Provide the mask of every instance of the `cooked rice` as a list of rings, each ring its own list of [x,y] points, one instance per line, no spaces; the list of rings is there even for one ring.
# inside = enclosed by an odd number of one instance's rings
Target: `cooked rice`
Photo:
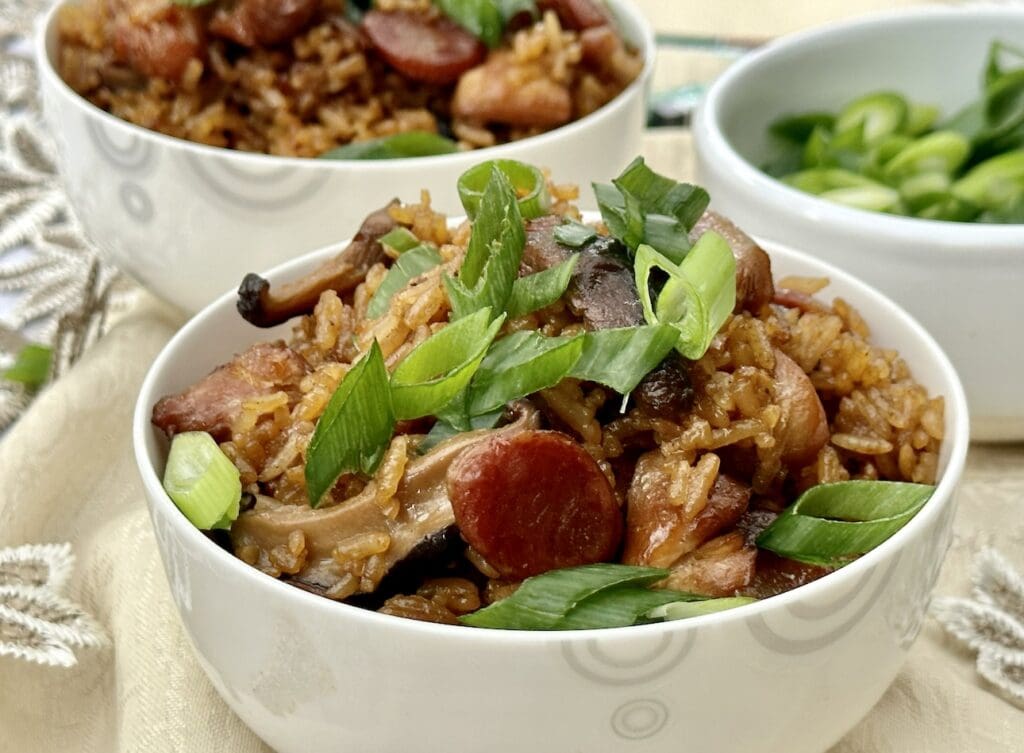
[[[170,0],[85,0],[63,7],[59,16],[60,50],[58,66],[62,77],[75,91],[119,118],[169,135],[209,145],[279,155],[312,157],[348,143],[415,130],[433,132],[449,130],[463,150],[484,147],[540,133],[545,127],[502,126],[453,118],[450,112],[454,85],[435,85],[409,80],[390,67],[364,42],[358,28],[345,20],[343,1],[326,0],[312,23],[287,43],[269,47],[242,48],[219,37],[209,37],[204,59],[191,58],[179,80],[142,76],[114,53],[115,26],[123,4],[133,16],[153,17],[165,10]],[[583,60],[579,33],[561,28],[557,16],[549,11],[536,23],[516,32],[488,56],[506,55],[523,75],[541,76],[568,88],[573,104],[571,120],[579,119],[606,104],[638,76],[643,64],[637,52],[620,48],[597,68]],[[386,0],[377,4],[383,9],[437,14],[435,6],[427,0]]]

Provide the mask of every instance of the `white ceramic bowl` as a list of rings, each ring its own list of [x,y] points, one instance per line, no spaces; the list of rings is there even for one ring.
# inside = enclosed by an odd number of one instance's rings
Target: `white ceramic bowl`
[[[266,576],[214,545],[185,519],[160,488],[167,442],[150,423],[152,405],[165,394],[181,390],[249,344],[279,334],[249,327],[234,311],[235,294],[225,294],[186,325],[156,359],[142,387],[134,417],[133,441],[159,548],[177,607],[202,665],[220,694],[249,727],[280,753],[347,751],[443,753],[486,750],[496,753],[551,753],[616,751],[730,753],[769,751],[822,753],[863,717],[893,680],[924,619],[930,593],[950,540],[956,492],[968,447],[968,413],[955,370],[932,339],[913,319],[876,291],[810,256],[772,245],[775,274],[827,275],[833,281],[828,293],[843,296],[861,310],[881,344],[899,349],[923,385],[946,398],[946,436],[941,457],[941,480],[931,500],[907,526],[875,550],[834,574],[785,594],[741,609],[679,622],[599,631],[540,633],[459,628],[390,617],[318,597]],[[295,277],[336,251],[335,246],[279,267],[267,276],[279,281]]]
[[[814,254],[853,273],[899,302],[940,341],[963,379],[971,409],[974,440],[1024,439],[1024,393],[1019,384],[1024,373],[1023,298],[1019,289],[1024,275],[1024,225],[994,226],[930,221],[898,217],[843,207],[790,188],[757,169],[771,152],[766,126],[781,115],[818,109],[835,110],[855,96],[884,88],[901,92],[913,100],[937,104],[947,116],[980,95],[981,74],[992,39],[1024,39],[1024,8],[972,6],[968,8],[930,8],[872,16],[798,34],[771,44],[734,64],[712,86],[697,113],[694,130],[701,180],[711,194],[713,206],[760,239],[812,250]]]
[[[199,145],[138,127],[104,112],[71,90],[56,73],[57,7],[40,24],[36,46],[45,116],[57,140],[60,167],[71,202],[87,233],[115,263],[160,296],[192,313],[240,280],[243,273],[265,269],[351,233],[362,219],[396,195],[430,184],[434,207],[449,213],[462,213],[456,190],[456,179],[470,166],[491,158],[512,158],[551,168],[554,175],[583,184],[617,174],[641,150],[647,91],[654,66],[655,48],[652,30],[635,5],[627,0],[608,0],[625,37],[639,48],[646,59],[641,75],[615,99],[591,115],[541,135],[500,146],[453,155],[382,161],[336,161],[274,157]]]

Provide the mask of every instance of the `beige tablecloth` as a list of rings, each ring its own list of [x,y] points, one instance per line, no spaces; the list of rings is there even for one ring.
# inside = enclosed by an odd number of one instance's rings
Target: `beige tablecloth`
[[[107,647],[79,652],[79,665],[68,669],[45,667],[0,656],[0,752],[170,753],[182,751],[232,753],[267,750],[221,702],[198,667],[171,602],[135,470],[130,437],[130,417],[141,380],[150,362],[181,321],[176,313],[145,296],[71,372],[46,391],[0,443],[0,547],[31,542],[71,542],[79,559],[68,592],[100,621],[112,639]],[[1024,750],[1024,714],[986,689],[974,672],[973,660],[930,622],[912,651],[904,671],[876,708],[832,753],[998,753]],[[1019,567],[1024,567],[1024,446],[973,447],[963,488],[954,544],[937,588],[942,595],[967,595],[970,558],[984,545],[995,545]],[[692,30],[767,35],[850,11],[842,2],[647,1],[643,3],[663,27]],[[682,178],[690,175],[689,139],[681,132],[662,132],[649,136],[646,151],[651,165]],[[888,5],[880,1],[852,3],[861,7]]]

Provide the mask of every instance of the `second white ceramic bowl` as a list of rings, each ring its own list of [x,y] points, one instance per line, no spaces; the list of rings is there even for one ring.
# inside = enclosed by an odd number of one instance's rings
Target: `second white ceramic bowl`
[[[608,0],[625,37],[642,51],[645,66],[637,80],[601,109],[577,121],[537,136],[491,148],[443,156],[379,161],[343,161],[273,157],[199,145],[138,127],[104,112],[71,90],[57,74],[57,6],[40,23],[36,46],[44,111],[58,147],[60,167],[71,202],[86,232],[114,262],[160,296],[192,314],[249,273],[263,270],[351,233],[368,213],[383,206],[390,198],[429,184],[435,208],[448,213],[462,213],[456,189],[457,178],[469,167],[487,159],[511,158],[550,168],[557,179],[585,184],[617,174],[641,151],[647,90],[654,67],[655,48],[652,30],[635,5],[625,0]]]
[[[869,711],[893,680],[922,625],[931,592],[951,536],[955,499],[968,445],[968,412],[954,369],[930,336],[909,316],[882,295],[839,270],[801,253],[770,245],[775,273],[829,276],[828,296],[842,296],[862,312],[880,345],[898,349],[929,392],[945,396],[945,432],[937,491],[918,515],[888,541],[838,572],[782,595],[735,610],[677,622],[608,630],[543,633],[460,628],[397,618],[330,601],[268,577],[219,548],[185,519],[160,487],[168,443],[150,421],[152,406],[161,396],[181,390],[253,342],[286,335],[287,327],[257,331],[236,314],[234,293],[225,294],[186,325],[157,357],[141,389],[134,417],[133,441],[158,545],[177,608],[203,668],[222,697],[247,725],[279,753],[363,751],[370,753],[444,753],[487,750],[496,753],[603,753],[607,751],[733,753],[823,753]],[[335,246],[285,265],[266,275],[273,281],[293,279],[336,251]]]
[[[713,85],[697,113],[694,130],[700,175],[712,198],[712,205],[760,239],[808,249],[882,290],[912,313],[943,345],[963,379],[972,413],[972,438],[980,440],[1024,440],[1024,390],[1019,386],[1024,369],[1024,294],[1024,225],[997,226],[927,221],[846,208],[790,188],[758,170],[772,151],[766,128],[778,116],[815,110],[835,110],[855,96],[880,89],[895,90],[916,101],[937,104],[947,116],[980,96],[982,71],[991,41],[1024,39],[1024,8],[986,7],[961,8],[930,8],[871,16],[791,36],[771,44],[733,65]]]

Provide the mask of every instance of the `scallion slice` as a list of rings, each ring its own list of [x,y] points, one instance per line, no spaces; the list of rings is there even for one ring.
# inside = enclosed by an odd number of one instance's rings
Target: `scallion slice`
[[[907,117],[908,107],[906,100],[898,93],[883,91],[865,95],[847,104],[837,117],[834,126],[834,132],[838,134],[862,126],[864,143],[869,144],[874,143],[888,135],[899,132],[903,127]]]
[[[597,237],[597,231],[590,226],[568,218],[564,223],[553,230],[553,236],[558,243],[571,248],[580,248],[593,239]]]
[[[556,623],[555,629],[566,630],[623,627],[632,625],[656,608],[666,605],[679,603],[690,595],[675,591],[622,586],[604,589],[585,598],[572,608]],[[705,597],[692,596],[697,600]]]
[[[901,482],[861,480],[816,485],[807,490],[768,527],[758,536],[757,545],[789,559],[825,566],[836,566],[873,549],[886,540],[913,518],[935,491],[933,486]]]
[[[238,514],[241,491],[240,475],[238,470],[207,432],[185,432],[175,436],[172,441],[163,478],[163,487],[170,498],[192,524],[203,530],[228,527]]]
[[[395,421],[387,372],[379,345],[374,341],[369,352],[360,359],[343,378],[320,418],[307,449],[305,476],[310,504],[314,509],[342,474],[357,472],[373,474],[382,459],[393,432]]]
[[[735,608],[756,602],[757,599],[749,597],[723,597],[723,598],[677,601],[659,606],[647,612],[645,616],[650,619],[667,621],[685,619]]]
[[[493,0],[433,0],[443,13],[483,42],[488,47],[493,49],[500,44],[504,28],[504,20],[498,7]]]
[[[624,395],[629,394],[646,375],[660,363],[671,352],[679,337],[678,331],[670,325],[649,325],[648,326],[588,331],[583,336],[583,345],[580,357],[570,371],[569,376],[602,384]]]
[[[445,326],[411,351],[396,367],[391,376],[391,394],[395,418],[402,420],[437,414],[466,388],[479,366],[487,350],[504,321],[504,315],[491,321],[491,310],[485,308],[458,321]]]
[[[475,220],[487,186],[490,181],[492,172],[502,172],[514,189],[521,216],[527,220],[547,214],[551,203],[546,180],[539,169],[531,165],[511,159],[498,159],[484,162],[474,166],[462,174],[458,180],[457,187],[461,202],[469,218]]]
[[[439,253],[433,246],[424,244],[403,252],[387,272],[367,306],[366,315],[372,319],[380,317],[387,312],[392,296],[413,279],[442,263]]]
[[[379,243],[386,248],[389,248],[398,254],[403,253],[421,245],[421,241],[407,228],[402,226],[398,226],[379,238]]]
[[[511,596],[459,619],[465,625],[503,629],[542,630],[558,629],[559,624],[574,607],[585,599],[607,589],[630,586],[638,588],[650,585],[668,576],[668,570],[613,564],[596,564],[551,571],[526,579]]]
[[[458,151],[458,145],[452,140],[435,133],[423,131],[409,131],[390,136],[347,144],[319,155],[318,159],[347,160],[374,160],[419,157],[449,154]]]
[[[553,267],[515,280],[506,308],[510,319],[521,317],[550,305],[559,299],[565,293],[580,256],[574,254],[561,263]]]

